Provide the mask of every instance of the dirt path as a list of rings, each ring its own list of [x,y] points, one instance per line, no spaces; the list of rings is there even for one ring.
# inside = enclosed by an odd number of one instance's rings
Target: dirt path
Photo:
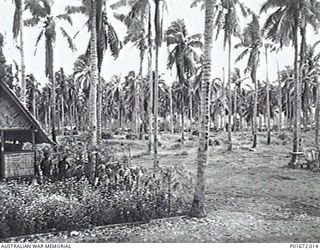
[[[178,218],[154,221],[148,224],[132,227],[100,228],[69,234],[57,235],[48,237],[24,238],[20,241],[39,242],[320,242],[320,173],[298,169],[292,169],[285,167],[289,160],[290,142],[287,146],[283,141],[276,138],[271,146],[265,146],[263,137],[256,151],[249,151],[249,136],[240,145],[240,134],[234,140],[234,152],[226,152],[224,141],[220,138],[220,145],[213,147],[210,152],[210,160],[207,173],[206,208],[208,213],[207,218],[198,220],[185,218]],[[169,138],[160,152],[160,164],[164,165],[185,164],[191,171],[196,172],[196,141],[188,141],[184,147],[173,150],[169,147],[175,144],[174,140]],[[133,160],[135,164],[143,164],[152,165],[152,156],[144,156]]]

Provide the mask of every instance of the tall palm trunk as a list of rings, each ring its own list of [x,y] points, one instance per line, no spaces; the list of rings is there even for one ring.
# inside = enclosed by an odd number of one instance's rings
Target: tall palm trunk
[[[317,83],[316,94],[316,102],[315,119],[315,123],[316,121],[315,128],[315,143],[318,150],[319,148],[319,135],[320,117],[320,88],[319,83]]]
[[[233,131],[236,132],[237,130],[236,123],[237,125],[237,104],[238,106],[237,101],[237,86],[235,86],[234,95],[233,111]]]
[[[101,75],[99,71],[98,72],[98,77],[97,94],[97,142],[99,142],[101,138],[102,122],[102,90]]]
[[[140,106],[144,104],[144,97],[140,95],[142,91],[139,87],[138,95],[137,95],[140,101],[137,103],[138,107],[137,116],[137,131],[139,135],[139,139],[142,139],[142,135],[143,131],[140,126],[141,126],[143,127],[144,123],[142,120],[142,124],[140,125],[139,116],[143,119],[144,115],[144,109]],[[143,68],[144,57],[145,53],[145,49],[141,49],[143,50],[140,50],[140,62],[138,78],[138,82],[139,86],[142,86]],[[139,113],[142,112],[143,112],[143,113]],[[141,101],[140,99],[141,97]]]
[[[208,154],[209,122],[209,96],[211,76],[211,70],[212,64],[211,59],[213,39],[213,30],[212,28],[214,24],[214,1],[210,0],[206,0],[205,5],[205,19],[204,42],[204,48],[203,69],[203,73],[201,83],[201,96],[200,106],[201,110],[200,115],[200,124],[198,152],[198,161],[197,178],[191,212],[190,211],[190,215],[196,217],[203,217],[207,215],[204,208],[205,185],[206,181],[205,174],[208,162]]]
[[[158,154],[158,101],[159,95],[158,97],[159,67],[159,49],[161,45],[162,39],[161,34],[160,13],[160,0],[155,0],[155,15],[154,19],[155,31],[155,69],[154,90],[154,129],[153,133],[154,141],[154,161],[156,165],[158,160],[158,158],[157,160]]]
[[[293,140],[293,151],[292,158],[290,164],[290,165],[294,166],[297,164],[298,158],[296,153],[300,151],[301,147],[300,144],[301,128],[300,123],[301,119],[300,114],[301,116],[301,95],[300,74],[300,68],[298,63],[299,57],[298,33],[299,27],[299,20],[296,20],[294,27],[294,76],[295,90],[294,109],[295,113],[294,114],[294,119]],[[299,17],[296,18],[299,19]]]
[[[160,47],[156,46],[155,59],[155,70],[154,89],[154,115],[153,113],[154,119],[153,137],[154,145],[154,158],[155,162],[157,160],[158,150],[158,76],[159,56],[159,48]]]
[[[184,105],[185,107],[184,97],[183,88],[182,88],[181,99],[181,138],[182,144],[185,140],[185,120],[184,117],[185,119]],[[185,84],[181,85],[183,86]]]
[[[153,80],[152,63],[152,59],[153,57],[152,52],[151,25],[151,11],[149,8],[148,27],[148,65],[149,85],[149,93],[150,91],[149,98],[148,112],[149,122],[148,136],[149,141],[148,146],[148,152],[151,153],[152,145],[152,140],[153,122],[152,124],[153,118],[153,112],[152,114],[153,106]]]
[[[301,40],[300,47],[300,54],[299,52],[300,59],[299,64],[299,68],[300,74],[299,72],[300,91],[300,96],[301,94],[303,81],[304,83],[304,93],[302,94],[303,98],[303,104],[301,101],[301,106],[303,115],[303,119],[302,121],[304,130],[307,127],[308,123],[308,112],[309,106],[308,108],[308,103],[309,95],[308,97],[309,92],[309,88],[308,83],[304,81],[306,73],[306,71],[304,68],[305,61],[306,55],[305,57],[306,49],[306,26],[304,18],[302,18],[300,29]]]
[[[20,19],[19,23],[20,39],[20,51],[21,69],[21,91],[22,103],[26,108],[26,101],[27,103],[26,96],[26,84],[25,65],[25,61],[24,42],[24,28],[23,9],[23,1],[21,1],[21,8],[19,11]]]
[[[286,117],[287,121],[286,126],[287,124],[287,129],[290,130],[291,128],[291,111],[290,107],[291,103],[290,96],[290,92],[287,86],[286,93],[286,101],[287,105],[286,106]]]
[[[253,117],[252,131],[253,133],[253,148],[256,148],[257,144],[257,111],[258,93],[258,89],[256,77],[256,69],[253,69],[251,73],[252,83],[253,81],[254,87],[254,100]]]
[[[96,20],[96,4],[94,0],[91,0],[90,31],[91,36],[90,41],[90,77],[91,75],[90,82],[90,122],[91,142],[94,146],[97,142],[97,97],[98,75],[98,66],[97,47],[97,43]]]
[[[225,123],[225,69],[223,66],[222,71],[223,69],[223,73],[222,90],[222,107],[221,116],[222,130],[224,131],[226,130]]]
[[[62,135],[64,135],[64,131],[65,119],[65,109],[64,105],[65,103],[63,94],[62,92],[61,99],[61,126],[62,124],[61,129]]]
[[[278,51],[276,56],[277,70],[278,86],[278,100],[279,114],[278,127],[278,131],[279,133],[282,129],[282,90],[281,86],[280,73],[278,57]]]
[[[189,90],[188,88],[189,98],[189,112],[190,128],[190,132],[192,132],[193,128],[193,103],[192,88],[191,83],[192,85],[192,81],[189,78],[188,82],[188,86]]]
[[[52,86],[51,91],[51,95],[52,99],[50,104],[51,108],[51,122],[51,130],[52,140],[57,143],[56,136],[56,103],[56,83],[55,78],[54,71],[53,44],[53,39],[49,36],[47,36],[46,39],[46,45],[48,52],[46,53],[50,54],[50,58],[48,63],[50,68],[48,74],[49,72],[49,79],[51,83]]]
[[[174,126],[173,111],[173,103],[172,90],[172,86],[170,86],[169,91],[170,91],[169,95],[170,101],[170,129],[172,136],[174,133]]]
[[[239,88],[239,111],[240,125],[239,123],[240,127],[241,137],[242,141],[244,139],[243,126],[243,119],[242,104],[243,100],[242,99],[242,90],[241,83],[240,81]]]
[[[267,91],[266,95],[266,99],[267,117],[267,145],[270,145],[271,143],[271,130],[270,125],[271,115],[270,108],[271,110],[270,103],[270,89],[268,65],[268,49],[269,48],[265,47],[265,51],[266,69],[266,91]]]
[[[228,151],[232,151],[232,137],[231,133],[232,127],[231,125],[232,121],[232,104],[231,85],[231,34],[229,34],[228,37],[228,95],[229,103],[228,122]]]
[[[134,79],[134,83],[133,81],[134,87],[134,108],[133,112],[134,126],[134,131],[137,135],[139,132],[139,117],[138,119],[139,113],[139,100],[138,102],[139,96],[138,83],[138,79]]]

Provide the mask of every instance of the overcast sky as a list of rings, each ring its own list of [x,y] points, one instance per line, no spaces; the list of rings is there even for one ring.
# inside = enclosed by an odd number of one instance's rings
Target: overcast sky
[[[66,43],[59,33],[58,34],[55,46],[55,70],[63,67],[68,75],[72,73],[73,64],[77,57],[85,51],[89,38],[89,34],[87,28],[83,28],[86,18],[82,15],[76,15],[72,17],[74,24],[72,28],[68,23],[61,21],[60,24],[73,36],[76,32],[82,28],[82,30],[75,40],[77,51],[76,53],[71,52]],[[177,19],[185,19],[186,24],[189,34],[203,33],[204,27],[204,12],[197,8],[190,9],[191,0],[167,0],[169,8],[167,13],[165,13],[165,22],[164,27],[168,27],[171,22]],[[44,41],[40,41],[38,52],[34,55],[35,42],[40,30],[39,28],[32,28],[26,27],[25,32],[26,66],[27,73],[33,73],[40,83],[44,83],[48,81],[44,74]],[[138,71],[139,63],[139,53],[131,44],[127,44],[124,48],[116,62],[107,51],[102,69],[102,75],[107,81],[113,74],[120,74],[125,75],[131,70]],[[9,63],[14,60],[19,63],[19,52],[14,43],[11,30],[14,11],[13,1],[9,0],[0,0],[0,31],[5,37],[5,44],[4,53],[6,58]],[[213,55],[213,78],[218,77],[222,77],[222,67],[226,67],[227,63],[227,55],[222,46],[222,39],[218,39],[214,44]],[[167,49],[165,43],[161,49],[160,60],[160,72],[167,74],[163,77],[168,81],[176,78],[175,73],[171,73],[166,70],[167,54]],[[53,7],[54,14],[58,14],[63,13],[66,5],[79,5],[81,0],[55,0]],[[293,52],[292,48],[285,48],[279,55],[280,68],[293,63]],[[270,55],[269,64],[270,78],[272,81],[276,80],[276,65],[275,56]],[[254,11],[258,12],[264,0],[245,0],[244,3]],[[125,27],[119,22],[111,18],[111,19],[121,39],[125,34]],[[258,78],[262,80],[265,79],[265,64],[262,56],[258,73]],[[320,40],[320,36],[311,31],[307,33],[308,42],[312,42]],[[243,63],[236,63],[235,67],[244,68],[246,62],[244,59]],[[232,61],[233,61],[241,51],[233,51]],[[112,10],[108,9],[108,14],[112,17]],[[108,6],[115,0],[108,0]],[[266,17],[262,16],[261,21]],[[234,44],[239,41],[234,40]],[[145,64],[145,74],[147,69]]]

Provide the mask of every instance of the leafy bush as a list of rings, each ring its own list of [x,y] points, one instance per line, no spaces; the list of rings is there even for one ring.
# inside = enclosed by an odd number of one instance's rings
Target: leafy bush
[[[130,132],[125,135],[125,139],[130,140],[134,140],[138,139],[138,134],[131,132]]]
[[[136,166],[132,166],[127,162],[113,162],[99,165],[96,181],[93,186],[86,177],[76,178],[69,178],[58,181],[45,180],[40,184],[27,184],[14,181],[0,184],[0,238],[60,230],[75,230],[92,226],[138,221],[147,221],[152,218],[158,218],[171,215],[185,214],[189,206],[192,183],[192,175],[182,166],[159,167],[151,169]]]
[[[108,140],[113,139],[113,134],[110,132],[102,132],[101,135],[101,139]]]

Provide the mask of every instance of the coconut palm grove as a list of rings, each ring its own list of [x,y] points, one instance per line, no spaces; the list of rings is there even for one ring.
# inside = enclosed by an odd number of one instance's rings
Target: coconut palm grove
[[[18,243],[31,242],[97,242],[174,242],[259,243],[308,242],[315,248],[320,240],[320,147],[319,143],[320,113],[320,1],[316,0],[104,0],[5,0],[0,3],[0,172],[0,242]]]

